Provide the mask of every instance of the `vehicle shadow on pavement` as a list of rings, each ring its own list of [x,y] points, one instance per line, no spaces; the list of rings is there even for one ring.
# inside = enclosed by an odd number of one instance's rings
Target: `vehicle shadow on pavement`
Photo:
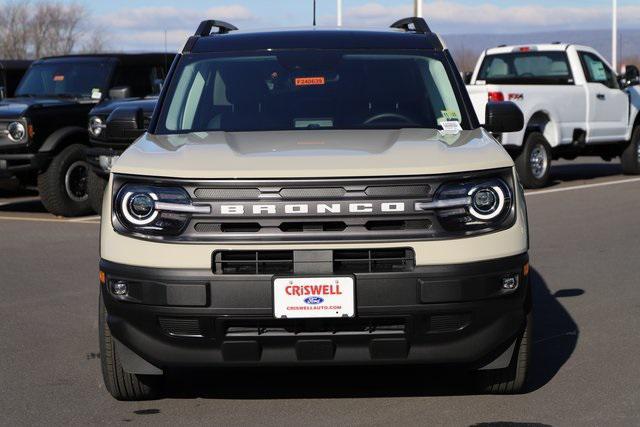
[[[476,394],[471,375],[459,369],[432,368],[417,366],[384,366],[380,367],[250,368],[219,369],[215,370],[171,372],[168,376],[165,396],[169,398],[252,399],[360,398],[465,395]],[[540,273],[532,269],[531,277],[534,293],[534,345],[533,366],[526,392],[534,391],[548,383],[570,357],[574,350],[578,339],[578,326],[557,299],[562,296],[582,295],[583,290],[564,290],[552,295]]]
[[[552,294],[546,282],[539,272],[532,268],[530,279],[533,292],[534,316],[533,335],[534,339],[533,350],[533,361],[528,380],[527,391],[530,392],[538,389],[549,383],[571,356],[576,347],[579,336],[579,330],[578,326],[559,300],[563,298],[582,296],[585,292],[581,289],[561,289]]]
[[[615,160],[609,163],[577,163],[555,164],[552,167],[550,173],[550,181],[549,188],[565,182],[582,181],[618,175],[622,175],[622,168],[620,163]]]
[[[42,213],[47,212],[38,197],[38,193],[36,190],[22,187],[18,185],[16,181],[12,180],[0,180],[0,212],[33,213]]]

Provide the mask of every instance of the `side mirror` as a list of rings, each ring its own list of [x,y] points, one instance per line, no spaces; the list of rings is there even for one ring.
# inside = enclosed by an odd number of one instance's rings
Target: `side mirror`
[[[472,72],[464,72],[462,76],[464,81],[465,85],[469,85],[471,82],[471,81],[473,74]]]
[[[522,112],[518,106],[514,103],[509,101],[505,101],[501,102],[488,102],[486,106],[486,115],[484,128],[488,131],[494,133],[500,133],[517,132],[522,130],[524,126],[524,117]]]
[[[626,86],[632,86],[640,84],[640,71],[638,67],[634,65],[626,65],[625,69],[624,78]]]
[[[125,104],[124,106],[116,108],[108,117],[106,121],[106,128],[108,131],[108,135],[110,138],[133,141],[146,131],[144,124],[144,116],[142,108],[133,106],[129,106]]]
[[[131,91],[130,87],[126,86],[120,86],[118,87],[114,87],[109,90],[109,98],[112,99],[121,99],[130,98],[131,96]]]

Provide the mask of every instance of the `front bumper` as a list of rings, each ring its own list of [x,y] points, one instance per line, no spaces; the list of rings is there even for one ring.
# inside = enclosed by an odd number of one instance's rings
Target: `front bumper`
[[[161,370],[180,367],[324,365],[383,364],[449,364],[464,365],[471,369],[482,368],[507,351],[522,330],[531,303],[528,279],[524,274],[527,254],[507,258],[464,264],[417,267],[412,272],[356,274],[356,318],[300,320],[274,318],[272,314],[272,275],[214,275],[211,270],[179,270],[135,267],[101,261],[101,269],[106,275],[107,282],[101,289],[107,312],[107,320],[113,336],[132,353]],[[109,283],[114,280],[125,280],[129,285],[129,298],[112,295]],[[520,286],[514,292],[502,290],[502,278],[515,274],[519,275]]]
[[[45,169],[50,162],[52,157],[50,153],[37,153],[0,153],[0,178],[6,178],[14,176],[19,173],[23,172],[36,171]]]
[[[119,157],[124,152],[124,148],[100,147],[93,146],[86,149],[86,160],[91,166],[94,173],[103,178],[108,179],[110,171],[110,162],[106,162],[105,160]]]

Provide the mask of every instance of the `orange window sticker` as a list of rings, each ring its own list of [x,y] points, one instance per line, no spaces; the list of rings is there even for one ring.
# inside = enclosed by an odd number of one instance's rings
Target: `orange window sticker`
[[[303,77],[301,78],[296,78],[295,81],[295,85],[298,86],[304,86],[321,85],[325,85],[326,81],[325,82],[325,77]]]
[[[53,75],[53,80],[57,82],[62,81],[64,81],[65,78],[64,75],[55,75],[54,77]]]

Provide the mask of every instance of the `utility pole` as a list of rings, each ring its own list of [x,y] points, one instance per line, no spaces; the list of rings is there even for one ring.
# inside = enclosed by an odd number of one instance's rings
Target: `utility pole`
[[[313,27],[316,27],[316,0],[313,0]]]
[[[340,27],[343,25],[342,5],[342,0],[337,0],[337,26]]]
[[[423,17],[423,0],[414,0],[414,15],[417,17]]]
[[[617,0],[613,0],[613,10],[612,33],[612,66],[614,71],[618,72],[618,13]]]

